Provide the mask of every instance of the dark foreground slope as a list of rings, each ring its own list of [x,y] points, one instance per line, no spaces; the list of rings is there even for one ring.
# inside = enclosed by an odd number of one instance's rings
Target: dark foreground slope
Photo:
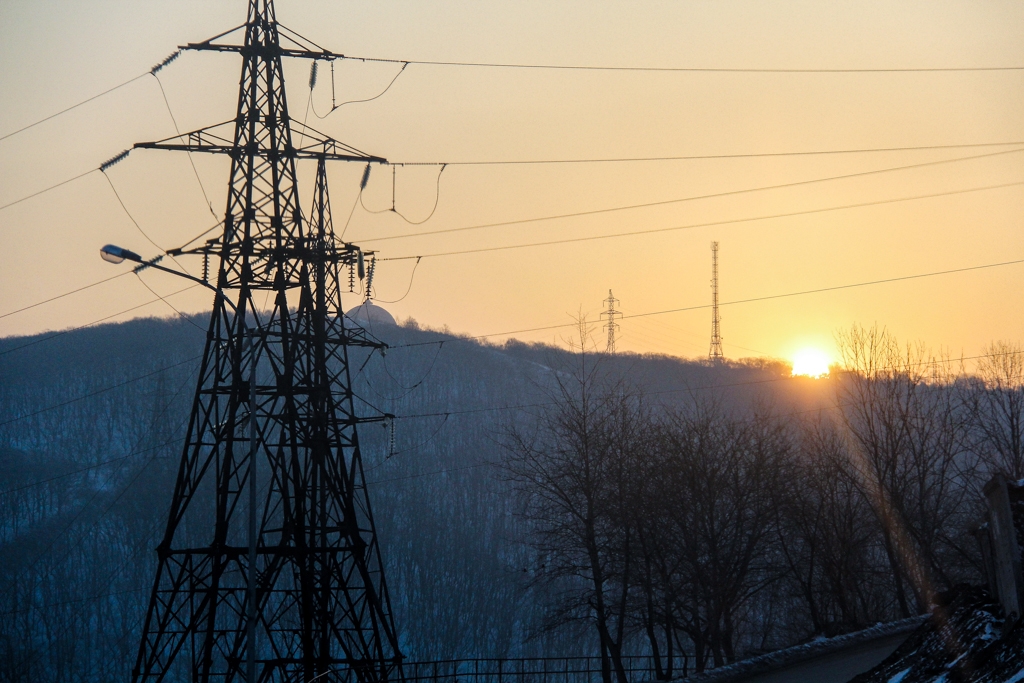
[[[961,585],[940,596],[938,604],[929,618],[909,639],[888,658],[871,671],[854,678],[850,683],[1015,683],[1024,680],[1024,621],[1007,628],[998,607],[984,588]]]

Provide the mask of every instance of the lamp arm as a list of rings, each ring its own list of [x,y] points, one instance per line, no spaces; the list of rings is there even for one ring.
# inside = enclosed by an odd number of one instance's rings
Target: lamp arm
[[[140,263],[143,267],[152,268],[175,275],[182,278],[190,280],[209,289],[221,297],[223,301],[229,305],[233,312],[237,312],[236,307],[220,288],[216,287],[205,280],[158,264],[154,262],[144,261],[140,258],[136,259],[126,253],[125,259]]]

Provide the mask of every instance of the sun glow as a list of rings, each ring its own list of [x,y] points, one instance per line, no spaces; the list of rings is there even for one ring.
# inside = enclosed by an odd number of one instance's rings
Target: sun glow
[[[803,375],[817,378],[828,374],[829,370],[830,359],[827,354],[818,349],[812,348],[805,348],[797,352],[793,358],[792,375]]]

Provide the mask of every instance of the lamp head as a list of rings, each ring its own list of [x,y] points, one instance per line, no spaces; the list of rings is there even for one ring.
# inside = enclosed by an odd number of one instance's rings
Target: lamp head
[[[116,264],[122,263],[125,260],[140,262],[142,261],[141,256],[131,251],[114,245],[108,244],[101,248],[100,252],[103,259],[108,262]]]

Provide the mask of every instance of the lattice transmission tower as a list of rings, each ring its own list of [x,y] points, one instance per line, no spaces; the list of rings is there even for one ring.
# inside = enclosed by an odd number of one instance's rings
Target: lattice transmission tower
[[[620,326],[615,320],[622,318],[622,313],[615,308],[620,301],[614,297],[610,288],[608,298],[603,301],[607,308],[601,314],[601,319],[608,319],[603,328],[607,331],[606,353],[615,353],[616,349],[616,335]]]
[[[185,49],[235,52],[243,59],[237,111],[231,122],[135,147],[226,154],[232,159],[222,233],[197,248],[172,250],[171,255],[195,254],[213,262],[217,289],[194,401],[165,533],[157,549],[158,564],[133,675],[133,681],[336,681],[373,683],[401,678],[401,658],[361,461],[357,424],[391,418],[386,415],[356,416],[349,366],[349,347],[383,347],[360,328],[344,324],[339,270],[363,271],[363,254],[355,245],[337,242],[332,229],[325,162],[333,160],[386,163],[307,128],[301,130],[303,146],[295,147],[284,87],[282,56],[328,60],[342,56],[325,51],[277,23],[272,0],[250,0],[245,25]],[[317,162],[314,198],[307,218],[300,205],[295,165],[300,159]],[[245,33],[240,45],[222,42],[238,32]],[[273,302],[269,311],[258,310],[257,297]]]
[[[720,328],[719,298],[718,279],[718,256],[719,244],[716,240],[711,243],[712,261],[712,275],[711,279],[712,299],[712,330],[709,356],[709,360],[714,363],[721,362],[724,358]]]

